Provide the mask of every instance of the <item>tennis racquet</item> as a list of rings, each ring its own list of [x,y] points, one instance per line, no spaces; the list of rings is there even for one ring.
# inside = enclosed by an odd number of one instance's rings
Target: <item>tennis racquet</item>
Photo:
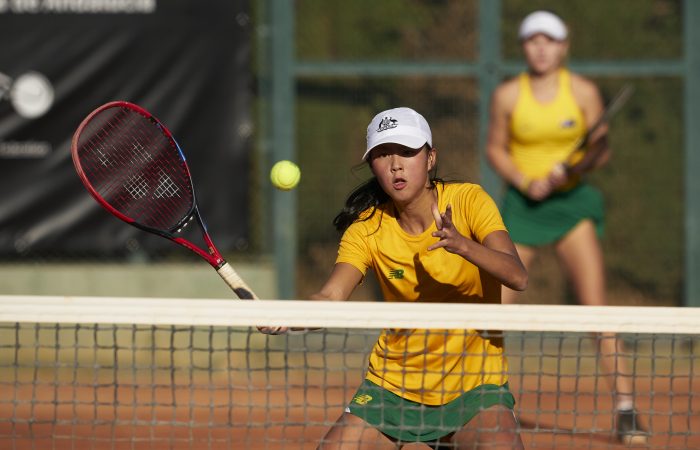
[[[31,71],[23,74],[14,79],[4,74],[0,73],[0,99],[8,99],[12,105],[17,114],[24,118],[31,119],[37,118],[43,115],[50,109],[53,104],[54,98],[54,92],[51,82],[43,75],[35,71]]]
[[[79,176],[86,188],[99,204],[116,217],[138,228],[166,238],[192,251],[206,260],[241,299],[258,299],[253,291],[224,259],[214,245],[198,209],[190,173],[184,154],[169,131],[158,119],[142,108],[134,104],[117,100],[100,106],[84,119],[74,134],[71,149],[72,158]],[[199,228],[206,248],[201,247],[183,237],[182,231],[193,223]]]
[[[617,114],[629,99],[635,90],[631,84],[626,84],[619,90],[605,108],[598,119],[588,129],[584,135],[580,137],[571,150],[565,161],[565,168],[571,168],[573,165],[570,159],[573,154],[587,146],[593,134],[603,125],[609,123],[612,117]]]

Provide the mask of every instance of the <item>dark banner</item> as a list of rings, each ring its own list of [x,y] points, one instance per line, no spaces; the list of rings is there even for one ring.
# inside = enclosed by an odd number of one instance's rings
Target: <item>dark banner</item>
[[[40,254],[97,254],[120,255],[139,249],[156,253],[175,245],[125,224],[102,209],[85,190],[76,175],[70,155],[71,137],[83,118],[102,103],[121,99],[141,105],[161,120],[170,129],[188,158],[200,210],[218,248],[223,251],[242,250],[248,246],[250,107],[250,22],[248,0],[0,0],[0,78],[15,79],[30,71],[42,73],[55,89],[52,107],[42,116],[29,118],[20,114],[7,94],[0,104],[0,254],[6,256]]]

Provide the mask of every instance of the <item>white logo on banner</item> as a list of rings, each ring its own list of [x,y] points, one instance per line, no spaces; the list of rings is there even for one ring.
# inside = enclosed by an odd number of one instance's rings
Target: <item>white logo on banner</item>
[[[96,13],[105,14],[148,14],[156,12],[157,0],[0,0],[0,13],[63,13],[92,14]]]
[[[4,142],[0,142],[0,158],[15,159],[22,159],[43,158],[48,156],[52,151],[52,147],[50,142],[42,141],[6,141]]]

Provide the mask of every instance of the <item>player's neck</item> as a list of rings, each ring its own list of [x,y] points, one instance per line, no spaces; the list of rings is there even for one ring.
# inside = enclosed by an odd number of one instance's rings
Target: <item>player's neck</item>
[[[561,67],[556,67],[549,70],[543,72],[529,71],[528,73],[531,85],[534,87],[547,85],[548,86],[554,86],[558,85],[559,78]]]
[[[546,103],[554,99],[558,93],[560,74],[560,68],[555,69],[550,71],[537,73],[532,71],[529,75],[529,82],[532,93],[538,101]]]
[[[403,230],[410,234],[415,235],[421,234],[426,230],[431,227],[434,222],[431,208],[433,203],[437,203],[437,194],[435,189],[430,189],[426,188],[424,192],[410,203],[401,205],[394,203],[397,221]]]

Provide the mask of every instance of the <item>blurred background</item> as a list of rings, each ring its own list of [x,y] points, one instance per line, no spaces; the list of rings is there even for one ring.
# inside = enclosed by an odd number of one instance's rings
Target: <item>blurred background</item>
[[[115,219],[96,204],[82,186],[71,164],[70,145],[73,132],[88,113],[109,100],[127,100],[145,107],[169,127],[188,157],[201,211],[216,245],[262,298],[308,298],[331,272],[339,238],[331,223],[350,191],[370,175],[360,163],[368,121],[380,110],[398,106],[412,107],[428,118],[439,153],[438,172],[443,178],[481,183],[497,199],[503,189],[483,158],[490,94],[498,82],[524,69],[516,31],[523,16],[536,9],[552,9],[568,23],[571,33],[570,67],[596,81],[607,101],[627,82],[636,87],[634,96],[613,120],[610,135],[614,154],[610,164],[590,177],[603,192],[608,209],[604,245],[611,305],[700,305],[700,209],[700,186],[692,174],[699,168],[700,122],[700,30],[700,2],[693,0],[362,0],[332,2],[316,0],[180,0],[66,1],[17,0],[0,2],[0,72],[14,78],[29,70],[41,72],[53,83],[56,98],[51,110],[37,119],[21,118],[7,101],[0,102],[0,294],[22,294],[233,298],[233,294],[204,261],[169,241],[146,234]],[[544,250],[532,270],[530,287],[522,299],[530,303],[567,303],[574,300],[550,249]],[[300,186],[289,193],[275,190],[269,182],[269,168],[281,158],[297,162],[303,171]],[[352,297],[360,301],[380,298],[371,276]]]

